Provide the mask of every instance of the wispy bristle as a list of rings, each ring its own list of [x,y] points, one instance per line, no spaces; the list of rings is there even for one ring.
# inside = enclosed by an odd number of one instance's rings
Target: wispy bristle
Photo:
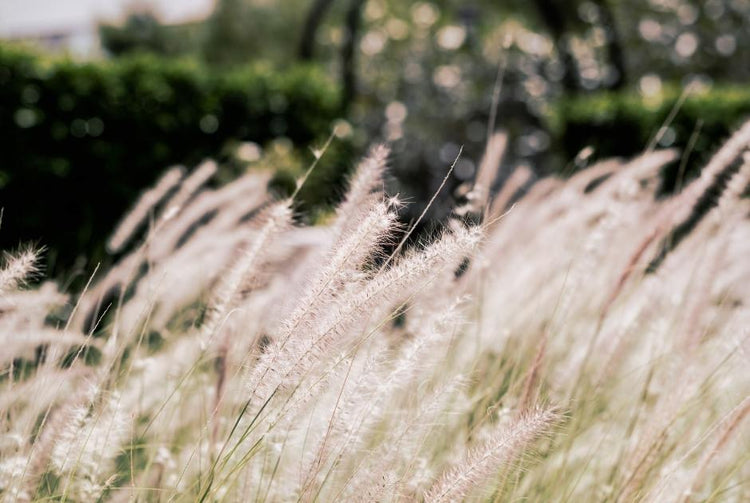
[[[560,420],[560,414],[551,409],[528,412],[509,426],[496,432],[482,445],[470,451],[461,463],[444,473],[436,483],[425,493],[425,501],[430,503],[463,501],[473,491],[481,489],[495,475],[501,470],[510,467],[530,449],[536,440],[550,433],[555,424]]]
[[[333,225],[336,232],[343,232],[351,226],[352,218],[362,211],[366,211],[370,204],[377,202],[382,193],[387,159],[391,150],[385,145],[380,144],[372,147],[365,158],[358,165],[349,183],[349,188],[343,201],[337,210],[337,217]]]
[[[263,262],[261,255],[271,249],[273,238],[291,225],[292,210],[290,201],[284,201],[273,205],[260,220],[264,223],[261,228],[249,246],[243,250],[241,256],[227,273],[221,279],[221,284],[210,306],[208,317],[202,328],[204,338],[206,342],[213,337],[219,325],[230,309],[235,305],[242,285],[259,272],[259,269]]]
[[[26,248],[14,254],[5,254],[4,264],[0,272],[0,294],[4,294],[15,289],[30,277],[38,271],[37,265],[39,257],[39,252],[31,248]]]

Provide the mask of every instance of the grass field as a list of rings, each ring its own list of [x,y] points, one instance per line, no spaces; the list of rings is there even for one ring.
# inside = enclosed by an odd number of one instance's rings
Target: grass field
[[[215,170],[207,164],[190,174],[168,171],[114,231],[109,246],[122,257],[109,271],[93,270],[87,290],[73,298],[52,282],[26,288],[25,280],[38,274],[39,251],[27,248],[7,254],[0,275],[1,388],[0,399],[0,495],[4,501],[529,501],[678,502],[701,501],[750,501],[750,219],[750,199],[741,197],[750,180],[750,125],[746,125],[722,146],[697,178],[670,198],[655,198],[660,168],[681,158],[673,151],[651,151],[629,161],[603,161],[567,179],[546,178],[526,189],[529,172],[513,172],[500,193],[490,199],[482,176],[442,232],[416,245],[402,246],[397,211],[402,202],[382,190],[389,151],[375,146],[352,177],[346,198],[326,225],[304,228],[294,224],[295,199],[275,200],[265,191],[270,174],[252,173],[219,189],[202,189]]]

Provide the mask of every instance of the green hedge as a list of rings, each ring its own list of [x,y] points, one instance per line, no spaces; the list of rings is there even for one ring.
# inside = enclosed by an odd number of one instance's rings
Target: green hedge
[[[47,245],[64,267],[70,265],[78,253],[96,248],[101,254],[101,242],[140,191],[153,182],[167,166],[177,163],[193,166],[207,156],[216,157],[231,140],[250,140],[262,144],[275,137],[286,136],[300,150],[328,135],[340,107],[337,89],[317,68],[296,66],[279,72],[268,66],[243,67],[218,73],[194,62],[159,59],[147,56],[84,64],[68,61],[49,61],[17,48],[0,46],[0,205],[5,209],[0,236],[0,246],[6,249],[23,240]]]
[[[613,156],[632,156],[646,149],[679,101],[681,92],[677,87],[668,87],[655,99],[645,99],[635,92],[615,93],[602,93],[560,100],[555,106],[551,118],[552,127],[560,143],[559,147],[568,159],[573,159],[585,146],[593,146],[598,158]],[[691,136],[697,131],[696,140],[687,161],[685,177],[689,178],[697,173],[710,156],[726,138],[750,116],[750,88],[730,87],[715,87],[708,91],[690,94],[678,109],[669,127],[671,131],[663,136],[662,146],[674,146],[686,153]],[[679,162],[665,170],[663,190],[670,191],[674,189],[678,176]]]

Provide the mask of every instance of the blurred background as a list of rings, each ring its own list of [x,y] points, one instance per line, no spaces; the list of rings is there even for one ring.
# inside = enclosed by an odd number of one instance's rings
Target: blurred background
[[[409,202],[402,217],[408,222],[420,213],[463,147],[448,185],[428,214],[427,228],[449,211],[462,183],[473,179],[492,126],[493,95],[499,96],[495,126],[508,132],[508,144],[496,185],[518,166],[528,166],[537,177],[569,173],[608,156],[632,156],[651,146],[682,148],[683,161],[664,172],[663,192],[677,191],[724,137],[750,113],[750,0],[445,0],[439,1],[349,0],[0,0],[0,205],[3,209],[0,245],[7,250],[25,241],[48,247],[48,274],[72,277],[110,259],[103,244],[112,228],[141,192],[169,166],[178,164],[190,169],[209,156],[219,162],[218,184],[250,169],[274,169],[274,190],[287,193],[332,132],[335,137],[301,196],[300,218],[315,220],[342,194],[341,182],[359,155],[375,141],[389,141],[393,148],[391,189]]]

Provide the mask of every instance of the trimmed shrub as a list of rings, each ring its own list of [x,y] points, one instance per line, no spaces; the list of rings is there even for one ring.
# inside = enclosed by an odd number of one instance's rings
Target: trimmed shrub
[[[661,147],[676,147],[689,156],[683,166],[684,173],[680,173],[681,163],[674,163],[665,169],[663,191],[672,191],[678,185],[695,175],[710,156],[716,144],[724,139],[750,115],[750,89],[735,87],[717,87],[708,91],[690,94],[677,109],[682,91],[676,87],[668,87],[657,97],[647,100],[635,92],[617,93],[608,92],[560,100],[553,108],[551,116],[552,127],[559,142],[559,148],[566,158],[572,158],[587,146],[594,147],[598,159],[613,156],[631,156],[648,148],[652,142]],[[674,118],[660,135],[660,130],[673,110],[677,110]],[[688,147],[694,134],[694,144]]]
[[[143,56],[93,63],[50,61],[18,48],[0,46],[0,203],[4,208],[0,246],[9,247],[20,239],[39,242],[59,252],[58,263],[71,265],[78,249],[97,249],[92,258],[101,258],[101,239],[144,187],[152,183],[168,165],[180,163],[191,166],[236,141],[252,141],[262,144],[276,137],[288,137],[298,150],[328,135],[339,110],[339,96],[333,83],[317,68],[300,65],[279,71],[268,65],[245,66],[222,72],[211,71],[195,62]]]

